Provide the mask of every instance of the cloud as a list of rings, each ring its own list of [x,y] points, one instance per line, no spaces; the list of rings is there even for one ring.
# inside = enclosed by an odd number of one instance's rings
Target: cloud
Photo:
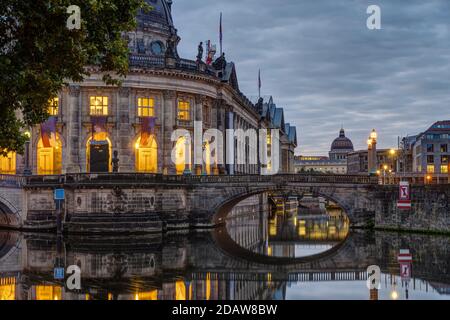
[[[195,59],[198,42],[210,39],[218,44],[218,27],[219,13],[223,11],[224,33],[224,49],[228,59],[236,63],[241,90],[248,96],[256,96],[258,68],[262,68],[263,94],[273,96],[277,104],[285,109],[285,118],[298,127],[299,147],[296,153],[307,154],[327,154],[332,141],[337,136],[342,123],[356,148],[362,149],[372,128],[379,130],[380,147],[393,147],[397,145],[397,136],[420,133],[436,121],[450,118],[450,0],[421,1],[377,0],[382,12],[382,29],[371,31],[366,28],[366,9],[374,1],[362,0],[323,0],[319,1],[301,0],[208,0],[173,0],[173,18],[182,40],[179,47],[180,54],[186,58]]]

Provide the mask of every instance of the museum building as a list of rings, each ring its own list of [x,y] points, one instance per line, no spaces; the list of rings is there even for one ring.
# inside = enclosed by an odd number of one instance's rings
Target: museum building
[[[248,160],[257,155],[260,147],[260,138],[255,146],[247,136],[242,140],[233,137],[236,151],[233,155],[236,164],[239,157],[244,164],[228,165],[217,164],[218,152],[209,152],[214,138],[203,140],[202,149],[206,155],[201,165],[194,165],[194,148],[193,144],[194,122],[201,121],[203,133],[209,129],[218,129],[223,132],[224,146],[229,142],[225,129],[267,129],[268,149],[273,144],[271,130],[279,129],[280,173],[294,172],[294,150],[297,145],[296,128],[284,122],[284,109],[275,106],[271,97],[268,102],[260,98],[257,103],[252,102],[240,91],[235,64],[227,61],[224,54],[208,64],[203,57],[203,48],[199,47],[197,59],[190,60],[179,57],[177,48],[180,38],[174,25],[171,12],[172,0],[146,0],[154,9],[148,13],[140,12],[137,17],[137,29],[127,34],[130,52],[130,71],[120,87],[107,85],[103,82],[101,73],[94,67],[89,67],[90,75],[81,83],[70,83],[49,104],[50,118],[44,123],[29,129],[30,140],[26,147],[25,155],[21,156],[11,152],[5,157],[0,157],[0,174],[15,174],[30,173],[40,175],[51,175],[71,173],[135,172],[169,174],[258,174],[261,167],[259,156],[256,163]],[[172,134],[179,128],[186,133],[175,139]]]

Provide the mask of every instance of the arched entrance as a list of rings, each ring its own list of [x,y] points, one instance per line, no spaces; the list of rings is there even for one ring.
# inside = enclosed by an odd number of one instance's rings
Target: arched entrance
[[[135,144],[136,166],[136,171],[144,173],[158,173],[158,148],[156,139],[156,135],[151,135],[144,141],[140,136],[137,140]]]
[[[44,143],[42,137],[39,139],[37,147],[37,175],[57,175],[62,173],[62,144],[60,138],[58,134],[52,134],[50,139]]]
[[[191,160],[187,161],[187,159],[191,159],[191,146],[190,142],[186,137],[182,136],[177,140],[175,148],[176,154],[176,163],[175,161],[176,169],[176,175],[180,175],[184,173],[186,169],[191,170],[192,170],[191,165]],[[186,163],[189,162],[189,164]]]
[[[106,173],[112,171],[112,144],[109,138],[105,136],[101,139],[92,139],[92,137],[89,138],[86,145],[86,156],[87,172],[98,173]]]
[[[0,174],[12,174],[10,175],[16,174],[16,153],[14,152],[8,152],[6,156],[0,156]]]

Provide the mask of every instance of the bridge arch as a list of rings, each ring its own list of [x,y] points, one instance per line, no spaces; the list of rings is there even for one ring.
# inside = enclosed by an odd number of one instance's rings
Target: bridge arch
[[[223,224],[231,209],[240,202],[252,196],[264,193],[277,192],[281,192],[293,195],[298,195],[301,199],[305,193],[311,193],[315,196],[320,196],[325,198],[334,202],[342,208],[350,220],[351,223],[354,218],[354,209],[353,204],[349,195],[349,190],[345,190],[345,192],[341,192],[336,188],[327,186],[321,187],[309,187],[287,186],[272,186],[274,187],[254,188],[248,188],[238,190],[234,193],[227,192],[226,196],[218,200],[218,201],[213,209],[212,216],[212,223],[216,225]]]
[[[0,227],[15,228],[16,228],[20,226],[20,214],[18,209],[11,203],[6,199],[4,197],[0,196]]]

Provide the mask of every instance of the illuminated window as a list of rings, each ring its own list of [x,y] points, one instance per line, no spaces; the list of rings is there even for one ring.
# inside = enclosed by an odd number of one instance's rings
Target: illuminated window
[[[52,116],[57,116],[59,113],[59,98],[54,98],[49,101],[48,109],[48,113]]]
[[[433,165],[427,165],[427,173],[435,173],[435,166]]]
[[[62,288],[58,286],[52,285],[39,285],[35,287],[36,296],[36,300],[62,300]]]
[[[97,116],[104,116],[108,115],[108,97],[100,96],[91,96],[90,99],[90,115]]]
[[[449,173],[449,169],[448,165],[441,165],[441,173]]]
[[[155,115],[155,102],[154,98],[138,98],[138,116],[141,117],[154,117]]]
[[[1,156],[0,154],[0,173],[3,174],[16,174],[16,153],[14,152],[8,152],[6,156]]]
[[[0,278],[0,300],[15,300],[16,294],[16,282],[15,278]]]
[[[180,100],[178,103],[178,119],[180,120],[189,121],[190,119],[190,104],[189,102],[184,100]]]

